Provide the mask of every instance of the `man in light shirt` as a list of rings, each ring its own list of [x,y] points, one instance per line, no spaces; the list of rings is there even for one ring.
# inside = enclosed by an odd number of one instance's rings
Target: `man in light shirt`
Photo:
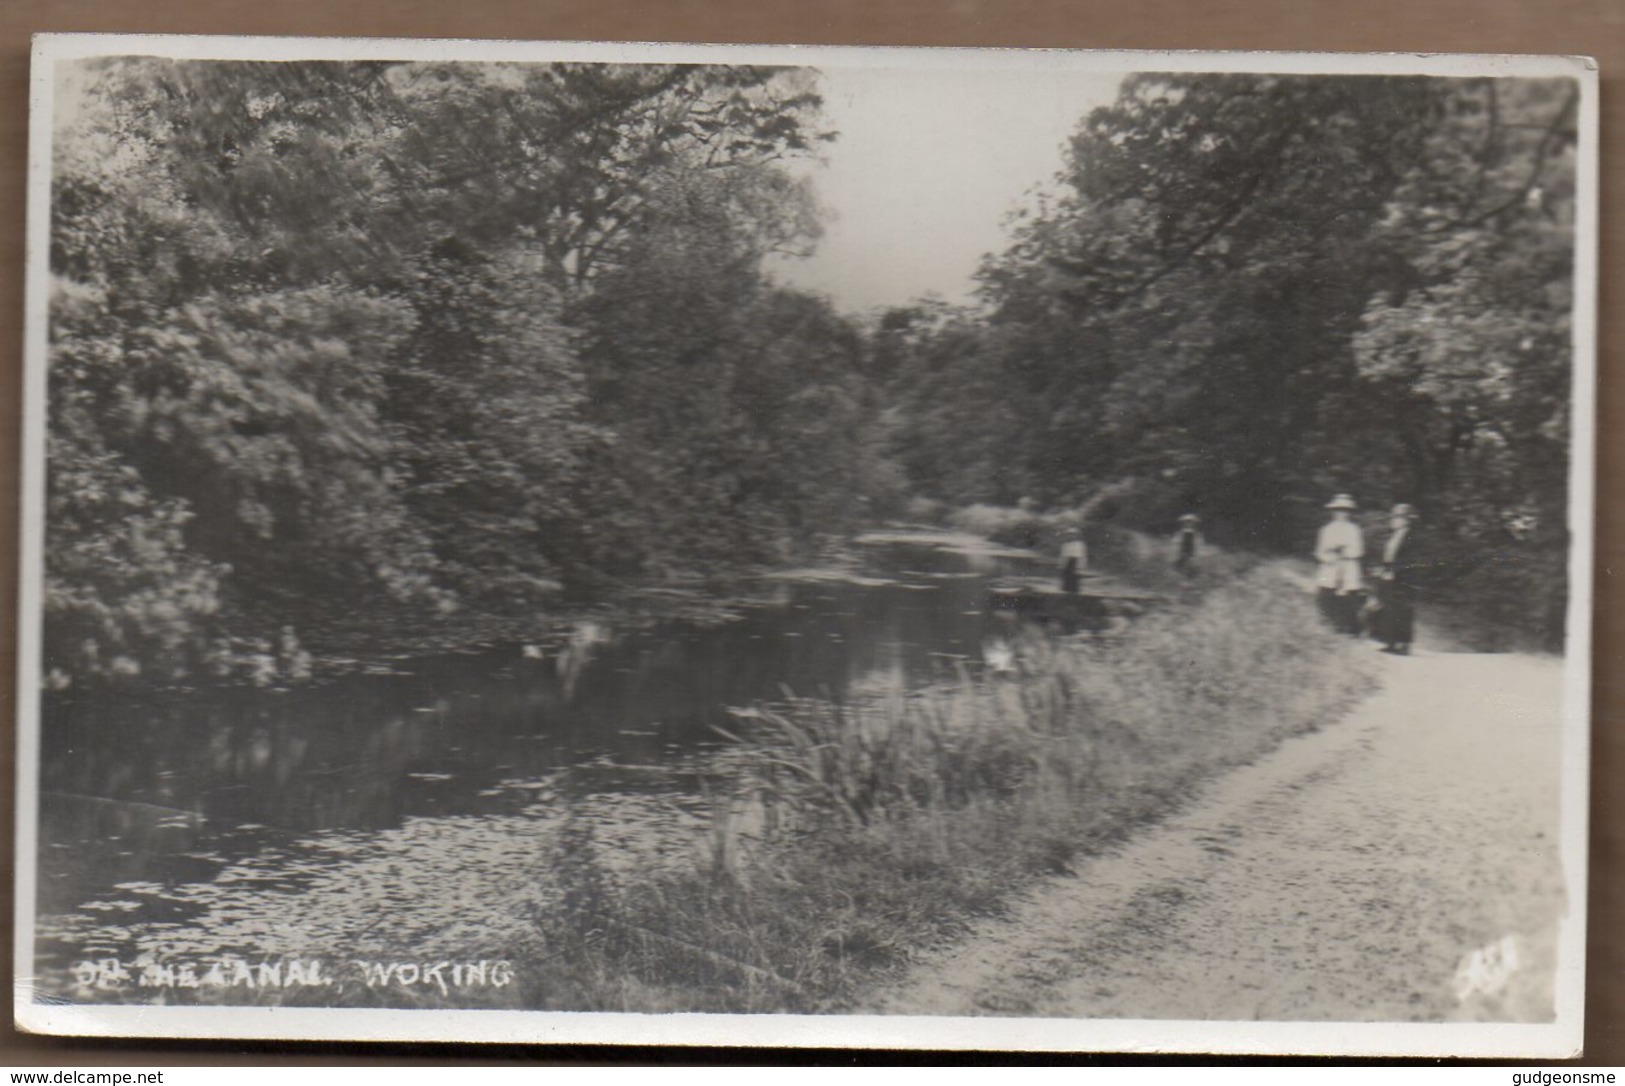
[[[1349,494],[1339,493],[1325,506],[1332,518],[1319,530],[1316,543],[1318,601],[1323,615],[1335,630],[1355,636],[1359,635],[1359,616],[1364,594],[1362,563],[1365,554],[1363,533],[1351,517],[1357,505]]]

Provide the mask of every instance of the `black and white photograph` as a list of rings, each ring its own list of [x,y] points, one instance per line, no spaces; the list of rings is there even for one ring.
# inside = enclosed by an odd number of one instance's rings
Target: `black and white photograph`
[[[1596,67],[1580,57],[1122,52],[40,35],[33,64],[19,681],[17,1024],[78,1035],[1561,1058],[1580,1049],[1584,979],[1595,383]]]

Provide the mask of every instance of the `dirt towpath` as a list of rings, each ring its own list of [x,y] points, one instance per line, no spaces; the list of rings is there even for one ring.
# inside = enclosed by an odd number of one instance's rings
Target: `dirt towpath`
[[[1067,877],[1047,881],[1019,905],[1013,919],[984,924],[969,939],[941,950],[870,1004],[881,1013],[1302,1021],[1549,1021],[1552,1017],[1557,924],[1566,910],[1559,844],[1561,662],[1509,655],[1431,653],[1382,660],[1384,687],[1343,720],[1290,740],[1258,762],[1215,781],[1187,809]]]

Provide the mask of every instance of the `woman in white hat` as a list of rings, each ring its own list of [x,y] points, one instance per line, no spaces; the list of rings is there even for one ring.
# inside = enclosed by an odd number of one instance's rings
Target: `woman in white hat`
[[[1325,507],[1332,517],[1318,532],[1316,547],[1318,600],[1322,613],[1335,630],[1355,636],[1359,634],[1359,618],[1364,592],[1362,561],[1365,554],[1363,532],[1351,517],[1357,505],[1349,494],[1339,492]]]

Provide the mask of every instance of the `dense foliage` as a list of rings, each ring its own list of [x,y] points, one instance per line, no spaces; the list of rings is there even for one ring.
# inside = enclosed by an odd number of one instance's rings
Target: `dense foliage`
[[[1443,563],[1437,580],[1496,606],[1497,618],[1559,638],[1566,535],[1577,89],[1569,81],[1145,74],[1127,80],[1116,102],[1082,121],[1054,192],[1016,217],[1010,249],[985,261],[981,308],[922,307],[888,313],[878,334],[901,401],[898,453],[925,494],[954,502],[1034,500],[1124,516],[1139,527],[1169,529],[1179,512],[1200,511],[1212,536],[1241,545],[1304,551],[1327,495],[1350,490],[1368,507],[1403,501],[1419,506]]]
[[[87,64],[65,89],[76,103],[54,151],[47,666],[59,682],[78,675],[228,673],[287,654],[346,615],[411,625],[443,616],[545,608],[570,590],[596,591],[613,578],[775,558],[851,522],[864,495],[859,337],[821,301],[775,288],[761,270],[766,255],[807,246],[818,231],[809,196],[782,164],[822,140],[810,75],[777,69],[679,66],[193,63],[131,58]]]
[[[183,62],[127,57],[80,64],[59,90],[70,104],[54,146],[46,654],[50,677],[275,674],[346,618],[411,628],[446,617],[540,611],[619,582],[778,560],[880,512],[904,493],[951,504],[1032,502],[1157,530],[1195,509],[1213,539],[1260,549],[1304,550],[1325,495],[1348,489],[1368,505],[1417,504],[1442,554],[1440,583],[1486,603],[1496,621],[1559,636],[1566,537],[1576,90],[1568,81],[1144,74],[1127,79],[1116,102],[1082,119],[1054,190],[1012,221],[1010,248],[985,260],[977,306],[921,302],[861,326],[763,271],[771,254],[805,252],[820,232],[811,194],[785,162],[822,142],[814,74],[806,70],[672,65]]]

